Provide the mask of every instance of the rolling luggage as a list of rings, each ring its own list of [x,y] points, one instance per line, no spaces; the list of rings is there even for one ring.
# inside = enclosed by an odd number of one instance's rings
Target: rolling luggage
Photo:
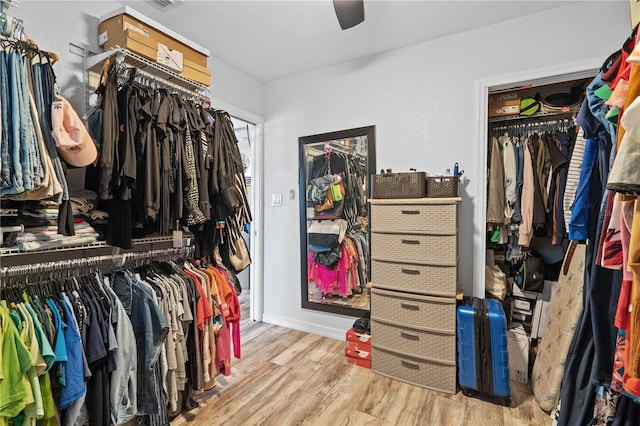
[[[500,397],[504,406],[511,406],[510,396],[509,369],[506,329],[506,318],[501,304],[498,300],[473,298],[472,305],[462,305],[457,307],[457,338],[459,383],[463,393],[467,396],[473,396],[477,392],[493,397]]]

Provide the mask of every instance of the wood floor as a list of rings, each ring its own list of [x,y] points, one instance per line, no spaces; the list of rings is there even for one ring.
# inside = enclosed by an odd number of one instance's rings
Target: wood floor
[[[232,359],[232,373],[230,377],[217,376],[217,387],[197,397],[201,406],[172,420],[171,426],[264,425],[318,425],[322,426],[345,425],[426,425],[430,426],[469,425],[509,426],[514,425],[551,425],[551,419],[539,408],[527,385],[512,382],[512,406],[508,408],[481,399],[464,397],[461,393],[450,395],[425,389],[389,379],[364,368],[346,363],[344,356],[344,342],[299,331],[263,323],[248,321],[248,294],[244,293],[240,296],[244,319],[241,323],[242,360]]]

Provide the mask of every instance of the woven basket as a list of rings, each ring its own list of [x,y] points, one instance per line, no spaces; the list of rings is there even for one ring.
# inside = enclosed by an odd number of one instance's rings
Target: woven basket
[[[377,174],[372,177],[372,198],[424,198],[427,193],[426,172],[407,172],[405,173],[397,173]]]
[[[458,176],[426,176],[427,186],[427,198],[439,198],[458,197],[458,183],[459,179]]]

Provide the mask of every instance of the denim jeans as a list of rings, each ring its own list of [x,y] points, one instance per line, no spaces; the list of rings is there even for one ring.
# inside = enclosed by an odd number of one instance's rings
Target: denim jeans
[[[123,305],[111,288],[106,277],[104,288],[111,300],[113,306],[112,314],[115,318],[115,333],[118,347],[112,351],[117,368],[111,373],[110,386],[110,403],[111,419],[114,424],[122,424],[132,419],[137,411],[137,379],[136,375],[137,359],[137,351],[133,328],[128,315]]]
[[[11,186],[0,189],[0,195],[8,195],[20,193],[25,191],[23,179],[23,164],[21,160],[22,153],[21,148],[20,128],[19,126],[20,120],[19,105],[16,104],[19,94],[17,79],[18,77],[15,69],[17,65],[16,53],[13,51],[3,56],[6,56],[7,72],[7,88],[8,102],[2,103],[8,106],[2,110],[7,110],[7,125],[2,128],[6,128],[8,143],[7,147],[10,158],[9,162],[11,174]]]
[[[12,51],[9,53],[10,63],[11,97],[13,106],[12,110],[13,118],[14,150],[14,160],[21,163],[20,170],[24,188],[25,191],[33,188],[33,182],[31,172],[31,162],[32,154],[30,151],[28,138],[27,134],[29,130],[25,121],[26,113],[24,98],[23,67],[24,63],[19,53]],[[16,168],[17,173],[17,164],[15,164]]]
[[[67,182],[61,162],[51,132],[51,105],[53,97],[53,88],[51,82],[51,69],[49,64],[43,64],[37,63],[33,65],[33,86],[36,105],[39,115],[40,123],[46,148],[53,164],[56,176],[62,187],[62,200],[69,200],[69,194]],[[59,202],[60,198],[54,201]]]
[[[10,112],[12,108],[9,95],[9,84],[0,84],[0,103],[1,121],[2,129],[0,133],[0,153],[1,157],[0,184],[0,190],[4,190],[12,187],[13,161],[10,153],[12,141],[10,133],[12,128]],[[0,50],[0,81],[4,82],[8,82],[8,56],[4,50]]]
[[[137,415],[144,415],[158,414],[160,410],[157,396],[160,385],[154,371],[160,367],[158,361],[164,340],[167,336],[169,329],[167,321],[162,314],[150,291],[143,287],[139,282],[138,277],[125,271],[115,274],[113,278],[113,289],[118,296],[131,321],[137,344]]]

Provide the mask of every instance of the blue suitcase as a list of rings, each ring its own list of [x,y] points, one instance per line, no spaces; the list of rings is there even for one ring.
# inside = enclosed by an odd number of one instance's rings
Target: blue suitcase
[[[477,392],[493,397],[500,397],[505,406],[511,406],[510,396],[509,369],[506,329],[506,318],[501,304],[498,300],[473,298],[472,305],[462,305],[457,307],[457,333],[458,371],[459,383],[463,393],[468,396],[473,396]]]

